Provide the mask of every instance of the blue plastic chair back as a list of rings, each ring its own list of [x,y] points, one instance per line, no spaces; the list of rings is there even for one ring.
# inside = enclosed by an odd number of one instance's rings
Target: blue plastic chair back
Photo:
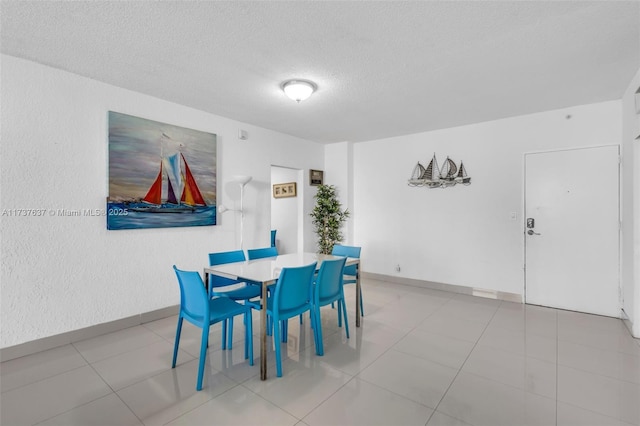
[[[279,319],[285,319],[297,315],[310,309],[311,297],[311,293],[316,265],[316,261],[312,264],[300,267],[283,268],[276,284],[273,302],[273,310],[278,313]]]
[[[174,266],[173,267],[178,279],[181,296],[181,302],[180,309],[186,314],[186,318],[197,325],[209,320],[209,302],[203,281],[199,274],[194,271],[186,271],[180,270]]]
[[[271,247],[276,247],[276,234],[277,230],[271,230]]]
[[[360,258],[361,247],[354,246],[334,245],[332,252],[333,255],[350,257],[353,258]],[[357,275],[357,265],[351,265],[344,268],[344,275]]]
[[[220,252],[210,253],[209,256],[210,264],[211,266],[224,264],[244,261],[246,260],[244,252],[241,250],[235,250],[233,251]]]
[[[286,267],[281,270],[280,275],[275,285],[275,289],[267,302],[267,312],[273,321],[273,332],[275,343],[276,366],[277,376],[282,377],[282,369],[280,341],[286,342],[287,326],[287,322],[289,318],[299,315],[307,311],[311,312],[312,318],[315,317],[311,301],[312,295],[312,289],[316,266],[316,261],[315,263],[300,267]],[[314,328],[314,340],[318,343],[318,334]]]
[[[209,253],[209,262],[210,266],[213,266],[225,264],[246,261],[244,251],[240,250],[233,251]],[[240,281],[211,274],[209,276],[210,288],[229,286],[231,285],[238,284]]]
[[[315,286],[314,303],[320,306],[323,306],[343,297],[342,283],[344,266],[347,258],[340,258],[342,259],[330,260],[324,260],[321,265],[316,281]]]
[[[265,248],[251,249],[247,250],[248,258],[250,260],[258,259],[263,258],[270,257],[274,257],[278,256],[278,252],[276,247],[269,247]]]
[[[315,334],[316,354],[321,356],[325,353],[323,344],[321,314],[320,307],[338,302],[338,326],[341,326],[343,318],[347,339],[349,336],[348,321],[344,297],[343,284],[343,272],[347,257],[343,257],[335,260],[324,260],[321,265],[320,269],[315,282],[313,298],[313,305],[315,321],[314,330]]]

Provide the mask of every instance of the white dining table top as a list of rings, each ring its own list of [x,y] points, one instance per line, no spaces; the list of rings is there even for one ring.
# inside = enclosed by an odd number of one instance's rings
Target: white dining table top
[[[213,266],[205,267],[203,272],[222,276],[228,278],[255,282],[269,285],[276,282],[283,267],[297,267],[307,265],[317,261],[316,269],[319,269],[321,264],[324,260],[330,260],[342,258],[341,256],[327,255],[315,253],[304,252],[300,253],[295,253],[279,255],[275,257],[264,258]],[[359,258],[347,258],[346,265],[359,264]]]

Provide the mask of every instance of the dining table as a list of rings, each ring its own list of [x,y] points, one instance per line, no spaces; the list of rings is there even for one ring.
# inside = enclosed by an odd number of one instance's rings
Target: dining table
[[[279,255],[274,257],[265,258],[212,266],[204,267],[205,283],[209,284],[209,275],[214,275],[261,286],[260,315],[260,374],[261,380],[267,380],[267,316],[266,311],[267,287],[276,283],[282,268],[305,266],[316,262],[316,272],[320,269],[323,260],[332,260],[341,258],[341,256],[304,252]],[[360,266],[358,266],[356,277],[356,327],[360,327],[361,316],[360,307]],[[360,265],[360,259],[347,257],[345,266],[354,265]]]

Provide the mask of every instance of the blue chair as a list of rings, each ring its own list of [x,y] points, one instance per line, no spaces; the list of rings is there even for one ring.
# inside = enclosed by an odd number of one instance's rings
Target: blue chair
[[[276,236],[277,230],[271,230],[271,247],[276,247]]]
[[[261,296],[261,290],[260,286],[243,283],[244,282],[210,274],[209,279],[209,294],[210,298],[217,297],[228,297],[236,301],[243,301],[247,304],[249,304],[255,309],[260,309],[260,303],[251,302],[251,299]],[[234,250],[236,251],[219,252],[209,253],[209,264],[212,266],[245,261],[245,256],[243,250]],[[228,329],[228,349],[232,349],[233,331],[233,318],[231,318],[223,323],[222,332],[222,349],[226,349],[227,331]],[[235,288],[225,290],[224,287],[234,286]],[[238,284],[244,284],[240,288]]]
[[[278,256],[278,251],[276,247],[265,247],[267,248],[249,249],[247,251],[249,261],[250,260],[261,259],[261,258],[274,257]]]
[[[285,322],[290,318],[297,316],[307,311],[313,313],[311,301],[313,280],[316,266],[316,261],[312,264],[300,267],[286,267],[282,269],[271,297],[268,298],[267,305],[267,314],[272,320],[274,325],[273,330],[275,346],[277,377],[282,377],[281,349],[280,346],[281,339],[280,332],[281,325],[284,329]],[[318,336],[314,336],[316,343]]]
[[[332,251],[332,255],[340,256],[344,256],[354,258],[360,258],[361,248],[356,246],[334,245]],[[350,265],[344,267],[344,275],[343,284],[355,284],[359,273],[359,265]],[[360,288],[360,311],[362,316],[364,316],[363,302],[362,293],[362,288]]]
[[[220,322],[238,315],[245,315],[245,359],[249,359],[250,366],[254,364],[253,355],[253,341],[251,311],[251,306],[240,304],[226,297],[209,298],[205,289],[204,283],[198,272],[179,270],[174,264],[173,268],[177,276],[180,288],[181,300],[171,368],[175,368],[177,357],[183,319],[202,329],[201,345],[196,390],[201,391],[203,377],[210,325]]]
[[[343,274],[346,261],[345,257],[337,260],[323,260],[314,285],[312,302],[314,313],[313,321],[316,349],[316,353],[321,356],[324,355],[322,336],[322,332],[320,308],[323,306],[338,302],[338,325],[341,326],[342,315],[343,316],[345,325],[346,337],[349,338],[349,333],[347,313],[343,289]]]

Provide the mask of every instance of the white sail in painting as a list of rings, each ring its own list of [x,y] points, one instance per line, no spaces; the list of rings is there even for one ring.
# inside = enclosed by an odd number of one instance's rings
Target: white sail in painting
[[[183,177],[182,179],[181,166],[180,155],[181,154],[177,153],[169,157],[163,159],[164,166],[168,177],[171,181],[172,187],[176,194],[182,194]]]

